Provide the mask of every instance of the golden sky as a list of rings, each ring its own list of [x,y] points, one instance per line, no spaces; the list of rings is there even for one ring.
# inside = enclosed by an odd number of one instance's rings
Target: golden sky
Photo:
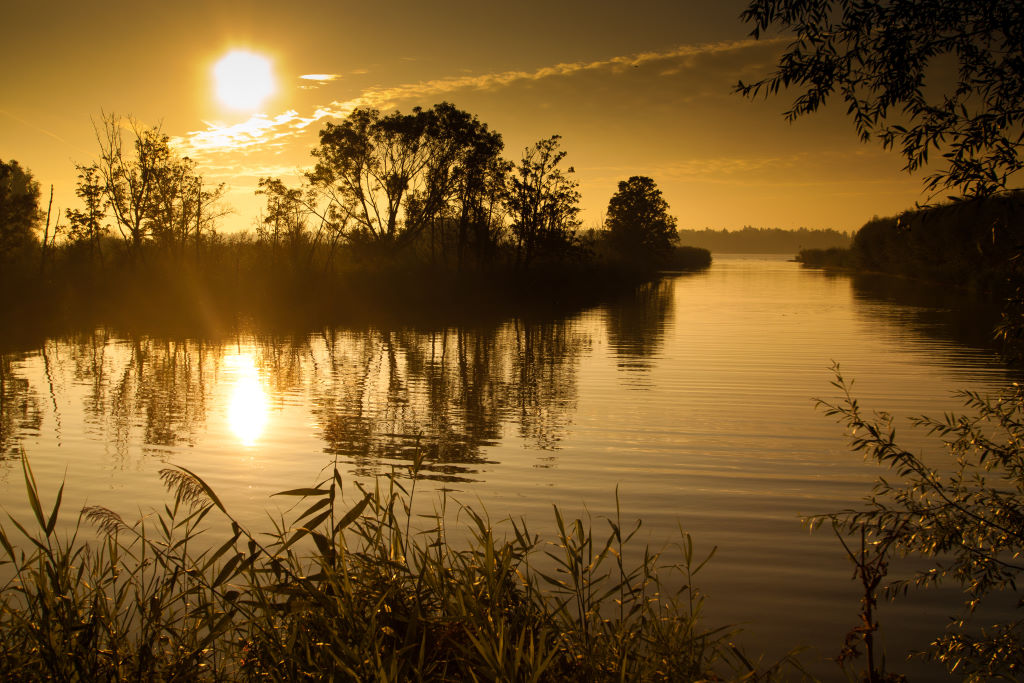
[[[859,142],[841,106],[788,125],[781,117],[789,98],[749,101],[731,92],[738,79],[767,74],[782,43],[750,40],[738,16],[745,2],[682,0],[592,1],[434,2],[407,0],[373,3],[338,0],[319,2],[44,2],[5,6],[0,85],[0,159],[17,159],[46,187],[55,184],[56,206],[73,206],[74,162],[89,163],[98,155],[92,124],[102,111],[130,115],[171,135],[180,152],[197,160],[207,181],[227,183],[232,213],[222,220],[222,230],[251,229],[261,202],[252,194],[259,176],[281,176],[292,183],[307,165],[320,128],[362,105],[405,110],[446,100],[474,114],[505,137],[505,158],[517,159],[525,145],[559,133],[583,195],[584,227],[596,226],[618,182],[632,175],[650,175],[661,187],[681,228],[800,227],[854,230],[874,215],[891,215],[928,198],[920,192],[920,177],[902,173],[899,154]],[[230,109],[217,95],[214,65],[231,51],[246,51],[269,60],[276,92],[249,109]]]

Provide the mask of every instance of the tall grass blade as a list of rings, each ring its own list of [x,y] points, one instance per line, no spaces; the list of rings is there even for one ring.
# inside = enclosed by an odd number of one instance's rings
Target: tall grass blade
[[[26,455],[23,452],[21,460],[28,500],[32,510],[40,527],[45,529],[46,525],[43,515],[42,509],[38,495],[37,485]]]
[[[334,533],[337,534],[350,525],[354,521],[361,516],[366,508],[374,498],[371,493],[366,493],[364,498],[349,510],[334,527]]]
[[[325,496],[330,494],[329,489],[313,488],[299,488],[278,492],[271,495],[275,496],[300,496],[304,497],[315,496]]]
[[[61,485],[58,491],[54,505],[48,518],[45,525],[45,532],[46,536],[50,536],[54,530],[60,508],[65,485],[65,481],[62,481]]]

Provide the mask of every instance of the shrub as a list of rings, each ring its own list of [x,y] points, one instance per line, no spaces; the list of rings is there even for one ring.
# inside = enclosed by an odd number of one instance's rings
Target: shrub
[[[1024,670],[1024,619],[978,625],[975,614],[984,601],[1004,601],[1012,597],[1021,606],[1016,583],[1024,571],[1024,397],[1024,387],[1016,385],[993,397],[967,391],[960,393],[970,414],[949,414],[938,420],[921,416],[912,423],[939,438],[946,457],[913,453],[898,444],[890,415],[881,413],[866,417],[836,365],[834,386],[840,390],[842,398],[833,403],[820,401],[827,414],[835,416],[849,428],[851,449],[889,469],[893,476],[879,476],[864,507],[816,517],[815,524],[830,520],[839,534],[861,539],[859,552],[848,550],[865,588],[863,627],[856,631],[868,647],[876,625],[870,611],[879,593],[894,598],[914,587],[925,588],[948,582],[959,584],[964,592],[964,609],[932,643],[929,656],[966,680],[979,681],[1000,678],[1019,680]],[[890,556],[927,557],[930,567],[911,578],[881,585]],[[875,665],[869,656],[868,672],[875,676]]]

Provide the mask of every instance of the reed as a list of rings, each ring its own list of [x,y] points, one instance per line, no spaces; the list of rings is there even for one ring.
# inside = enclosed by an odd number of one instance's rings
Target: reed
[[[568,520],[554,507],[555,537],[546,543],[517,520],[497,528],[482,511],[454,504],[442,493],[428,516],[413,513],[420,458],[406,472],[396,471],[369,484],[345,481],[335,462],[315,486],[278,493],[297,502],[289,522],[277,522],[269,533],[255,533],[235,519],[207,482],[181,466],[160,472],[170,498],[158,513],[131,523],[104,506],[87,507],[59,533],[63,484],[51,505],[45,507],[27,459],[23,457],[23,473],[34,525],[10,518],[11,528],[0,529],[7,580],[0,591],[0,676],[5,680],[157,681],[162,680],[413,680],[450,681],[771,680],[796,663],[789,657],[771,666],[754,666],[732,643],[733,631],[705,627],[701,618],[703,598],[693,582],[712,555],[699,559],[689,535],[681,531],[675,561],[646,547],[630,565],[640,522],[625,526],[619,508],[602,536],[589,520]],[[449,519],[459,521],[458,542],[449,538]],[[218,527],[229,531],[213,541],[209,538]],[[95,534],[83,534],[82,524],[95,526]]]

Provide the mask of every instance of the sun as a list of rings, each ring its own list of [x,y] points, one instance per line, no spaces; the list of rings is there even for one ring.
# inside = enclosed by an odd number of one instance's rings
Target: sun
[[[271,63],[266,57],[246,51],[234,50],[222,57],[215,65],[213,70],[217,96],[221,103],[230,108],[240,110],[256,110],[264,100],[275,92],[276,86]]]

